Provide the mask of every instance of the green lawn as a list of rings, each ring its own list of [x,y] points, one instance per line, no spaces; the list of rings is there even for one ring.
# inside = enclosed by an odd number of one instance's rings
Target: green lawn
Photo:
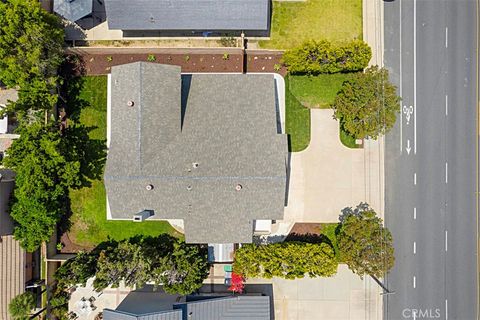
[[[288,49],[297,46],[306,40],[313,39],[319,40],[324,39],[335,41],[345,41],[362,38],[362,0],[309,0],[306,2],[285,2],[273,1],[273,11],[270,40],[260,41],[260,46],[264,48],[283,49]]]
[[[322,74],[315,76],[303,76],[293,75],[289,76],[289,88],[292,94],[305,106],[311,108],[330,108],[330,105],[334,102],[337,92],[341,89],[343,82],[352,78],[354,74],[352,73],[337,73],[335,74]]]
[[[338,223],[322,223],[320,227],[320,233],[327,237],[335,251],[335,256],[336,254],[337,259],[339,259],[339,252],[336,234],[335,233],[337,226],[338,228]]]
[[[177,234],[173,228],[166,222],[160,221],[149,221],[142,223],[136,223],[129,221],[106,221],[106,195],[104,186],[101,180],[92,181],[91,187],[85,188],[78,190],[71,190],[70,194],[71,198],[71,206],[73,214],[71,218],[72,226],[69,233],[71,240],[80,245],[89,246],[93,246],[105,240],[109,237],[117,240],[130,237],[138,234],[151,235],[157,235],[161,233],[166,233]],[[97,127],[89,133],[90,139],[106,140],[106,112],[107,76],[97,76],[95,77],[84,77],[78,97],[80,101],[87,102],[80,112],[79,121],[88,127]]]
[[[286,76],[285,79],[285,86],[286,120],[286,131],[289,135],[290,145],[290,150],[293,152],[303,151],[309,144],[310,140],[310,110],[302,105],[293,94],[289,91],[290,85],[289,86],[290,76]]]

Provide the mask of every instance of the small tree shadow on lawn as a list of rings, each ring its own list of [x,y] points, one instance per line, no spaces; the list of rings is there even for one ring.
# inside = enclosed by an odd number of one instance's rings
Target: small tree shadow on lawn
[[[331,241],[326,235],[322,234],[305,233],[305,234],[294,233],[290,233],[285,240],[287,243],[287,241],[291,241],[302,242],[319,244],[321,243],[325,243],[332,247],[333,248],[334,247],[332,242]]]

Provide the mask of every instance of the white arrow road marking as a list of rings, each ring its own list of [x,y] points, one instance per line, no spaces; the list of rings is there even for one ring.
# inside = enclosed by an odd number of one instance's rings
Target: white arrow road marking
[[[410,145],[410,141],[408,138],[407,143],[407,147],[406,148],[407,154],[410,154],[411,149]]]

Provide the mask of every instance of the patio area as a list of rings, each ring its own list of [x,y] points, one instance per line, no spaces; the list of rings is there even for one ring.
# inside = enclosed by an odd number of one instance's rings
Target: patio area
[[[71,295],[69,303],[69,315],[71,319],[86,320],[91,320],[98,319],[97,316],[102,312],[104,308],[116,309],[119,304],[123,301],[132,290],[132,288],[125,287],[122,283],[119,288],[108,288],[99,293],[93,289],[93,277],[87,281],[86,287],[77,287]]]

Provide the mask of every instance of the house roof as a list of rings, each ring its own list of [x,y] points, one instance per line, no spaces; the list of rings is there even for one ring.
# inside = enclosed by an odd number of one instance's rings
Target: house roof
[[[106,320],[183,320],[182,315],[182,310],[171,310],[151,313],[141,314],[139,315],[117,310],[105,309],[103,311],[103,319]]]
[[[112,68],[111,81],[110,140],[105,175],[105,182],[112,219],[132,219],[133,215],[146,210],[153,210],[155,215],[149,219],[184,219],[186,241],[193,243],[247,243],[252,241],[253,219],[282,219],[285,203],[286,181],[287,136],[280,133],[277,123],[274,75],[210,74],[180,75],[180,67],[139,62]],[[128,107],[128,101],[133,101],[134,107]],[[145,188],[151,184],[151,191]]]
[[[17,295],[24,292],[25,286],[25,273],[26,253],[20,246],[18,241],[13,238],[13,225],[8,212],[8,201],[14,185],[12,172],[4,170],[0,170],[3,178],[0,181],[0,319],[10,320],[11,318],[8,312],[8,305],[13,298]]]
[[[266,296],[232,296],[228,297],[213,298],[192,302],[181,303],[174,305],[174,310],[162,311],[154,313],[142,314],[139,315],[116,310],[104,309],[103,314],[104,320],[199,320],[270,320],[270,297]]]
[[[202,30],[207,31],[212,30],[267,30],[269,26],[270,12],[270,0],[153,0],[105,0],[108,25],[110,29],[131,30]]]
[[[93,0],[54,0],[54,12],[60,15],[66,19],[70,21],[74,22],[92,13],[93,4]]]

